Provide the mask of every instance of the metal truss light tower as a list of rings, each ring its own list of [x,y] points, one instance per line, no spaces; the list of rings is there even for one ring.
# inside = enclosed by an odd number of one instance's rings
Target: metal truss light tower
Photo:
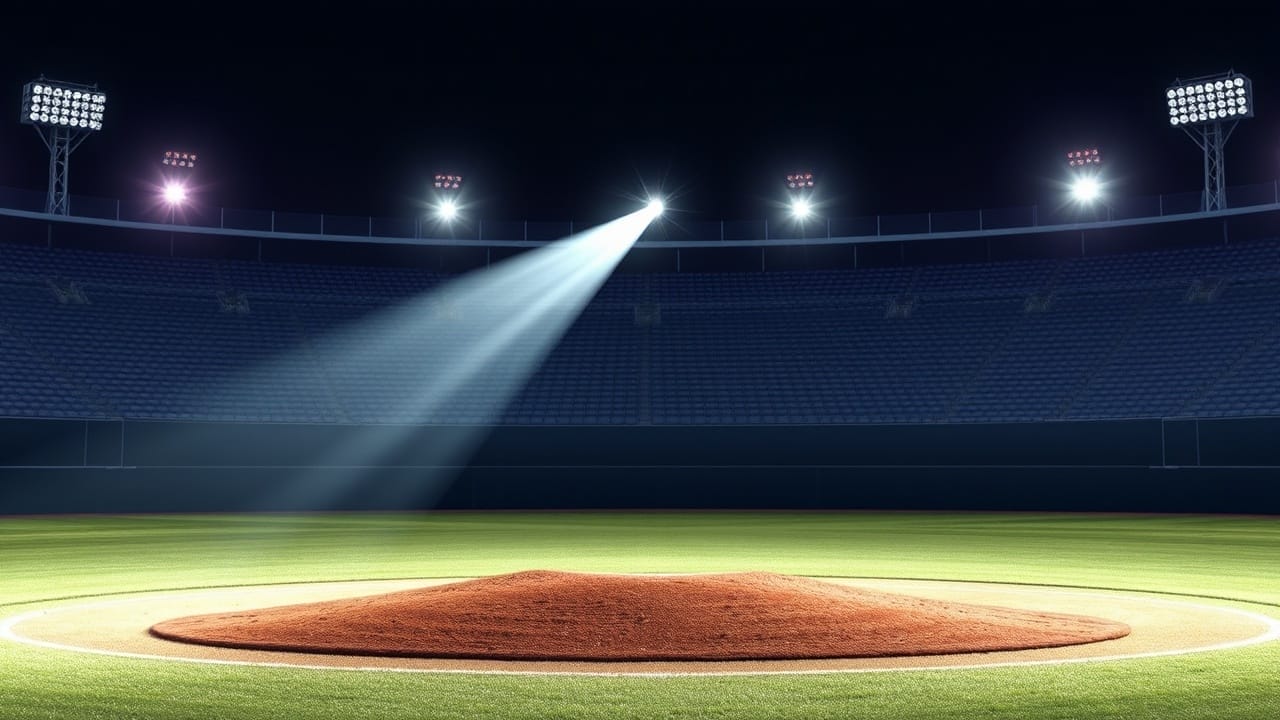
[[[1251,80],[1232,71],[1222,74],[1197,78],[1187,81],[1176,80],[1166,91],[1170,125],[1184,130],[1203,151],[1204,185],[1201,209],[1207,212],[1226,208],[1224,146],[1240,120],[1254,116]]]
[[[33,126],[44,142],[50,153],[48,189],[46,208],[48,214],[69,215],[68,184],[70,155],[90,134],[101,130],[106,98],[95,85],[49,81],[43,77],[24,85],[22,104],[21,122]]]

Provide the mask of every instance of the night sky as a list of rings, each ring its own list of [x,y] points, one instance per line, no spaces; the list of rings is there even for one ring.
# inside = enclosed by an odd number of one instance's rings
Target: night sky
[[[39,76],[98,84],[109,96],[104,132],[88,140],[72,159],[72,193],[134,197],[152,192],[163,150],[191,148],[205,159],[193,180],[205,205],[408,217],[425,197],[432,172],[453,169],[466,175],[473,214],[494,219],[597,220],[619,213],[645,184],[662,187],[690,220],[763,218],[782,195],[781,176],[790,169],[813,169],[821,181],[826,213],[836,216],[1024,205],[1056,199],[1066,173],[1061,154],[1076,147],[1101,146],[1112,193],[1136,195],[1199,189],[1200,150],[1166,121],[1163,91],[1173,80],[1235,69],[1253,79],[1257,117],[1241,123],[1227,148],[1228,184],[1270,182],[1280,174],[1280,11],[1265,5],[1209,6],[1204,10],[1039,9],[1033,5],[941,11],[924,6],[876,10],[851,3],[775,3],[689,7],[598,3],[510,6],[465,3],[443,12],[422,4],[280,16],[195,3],[173,16],[133,18],[110,12],[48,42],[33,32],[0,48],[0,85],[13,110],[0,126],[0,185],[44,190],[48,155],[32,129],[17,122],[22,84]]]

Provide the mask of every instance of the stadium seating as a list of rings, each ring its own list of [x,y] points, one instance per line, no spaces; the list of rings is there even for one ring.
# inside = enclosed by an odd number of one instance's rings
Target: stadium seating
[[[497,422],[520,425],[752,424],[992,422],[1147,417],[1280,415],[1280,240],[1057,260],[858,269],[753,273],[616,275],[611,277],[533,377],[504,408],[493,403],[501,393],[479,381],[469,395],[418,413],[403,391],[431,371],[432,344],[449,337],[414,339],[394,353],[368,353],[360,362],[344,360],[370,342],[369,318],[447,282],[450,276],[423,270],[207,260],[0,244],[0,416],[292,422]]]

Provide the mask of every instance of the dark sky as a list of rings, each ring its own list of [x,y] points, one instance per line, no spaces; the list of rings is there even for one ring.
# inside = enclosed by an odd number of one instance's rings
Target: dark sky
[[[1235,69],[1253,79],[1258,117],[1241,123],[1227,150],[1229,184],[1270,181],[1280,175],[1280,11],[1263,4],[1134,11],[1111,6],[1081,7],[884,5],[815,2],[698,5],[538,4],[510,6],[460,2],[447,11],[423,4],[281,11],[196,3],[148,16],[124,16],[112,10],[54,36],[14,31],[42,19],[7,17],[7,43],[0,51],[0,87],[12,103],[11,121],[0,123],[0,185],[44,189],[48,156],[32,129],[16,122],[22,84],[38,76],[97,83],[109,96],[105,129],[74,154],[71,191],[110,197],[146,195],[164,148],[190,147],[202,154],[199,201],[210,205],[353,214],[410,215],[437,168],[466,173],[475,214],[496,219],[602,219],[625,207],[644,182],[678,194],[673,203],[696,219],[763,217],[781,193],[780,175],[795,167],[817,172],[830,215],[849,215],[1025,205],[1058,197],[1062,153],[1077,146],[1101,146],[1113,192],[1134,195],[1199,189],[1200,151],[1166,122],[1163,89],[1174,79]]]

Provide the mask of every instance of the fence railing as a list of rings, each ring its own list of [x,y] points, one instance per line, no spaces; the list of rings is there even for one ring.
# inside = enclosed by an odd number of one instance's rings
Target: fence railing
[[[1112,197],[1088,207],[1069,202],[1029,206],[853,217],[816,217],[802,223],[784,218],[712,222],[682,221],[655,223],[640,239],[701,242],[783,239],[805,239],[921,235],[1035,227],[1087,222],[1154,218],[1202,212],[1204,192],[1195,191],[1136,197]],[[445,227],[431,218],[377,217],[213,207],[194,204],[177,209],[93,196],[72,195],[69,200],[69,214],[77,217],[256,232],[396,239],[447,239],[467,241],[551,241],[585,228],[589,223],[478,219]],[[1225,209],[1280,205],[1280,180],[1226,188]],[[0,208],[43,213],[46,195],[37,191],[0,187]]]

